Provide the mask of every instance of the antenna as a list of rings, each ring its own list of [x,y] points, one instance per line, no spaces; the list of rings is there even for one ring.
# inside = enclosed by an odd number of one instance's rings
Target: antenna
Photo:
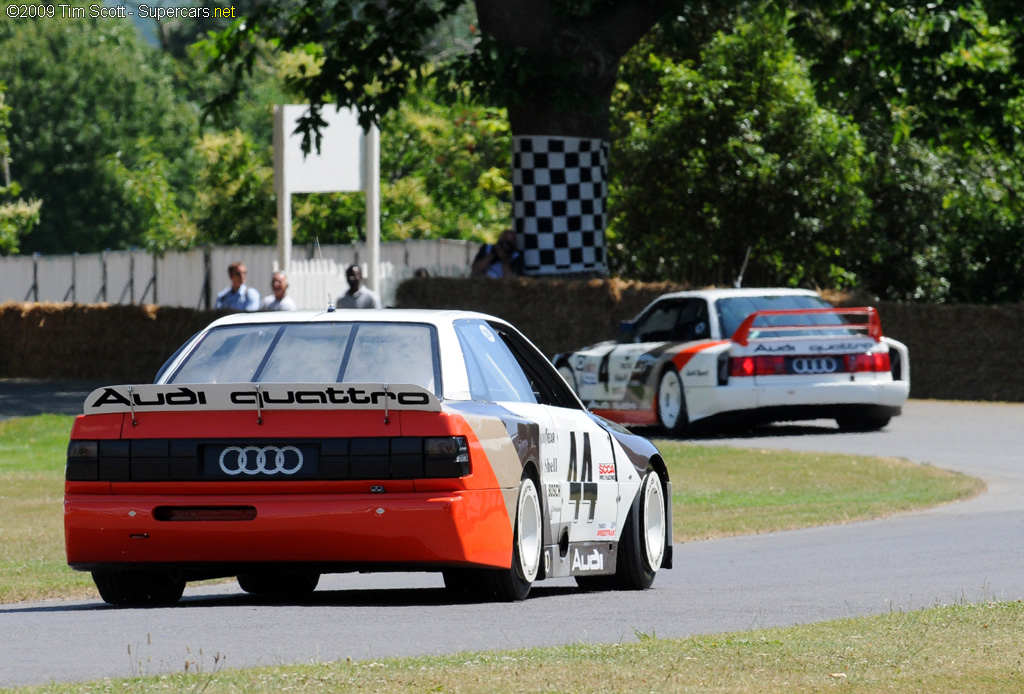
[[[734,287],[738,289],[742,286],[743,279],[751,253],[752,247],[748,245],[743,263],[741,267],[738,275],[734,283]]]
[[[328,290],[327,295],[327,312],[333,312],[336,310],[334,305],[332,295]],[[315,243],[317,251],[317,254],[321,263],[324,263],[324,260],[318,237],[315,237]]]

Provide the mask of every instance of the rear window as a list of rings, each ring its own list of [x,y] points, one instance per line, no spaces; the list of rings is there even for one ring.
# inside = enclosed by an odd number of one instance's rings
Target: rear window
[[[421,386],[439,395],[440,379],[436,332],[432,326],[421,324],[376,322],[354,323],[309,323],[259,324],[220,327],[207,332],[168,379],[166,383],[227,383],[250,382],[275,383],[340,383],[344,382],[409,383]]]
[[[786,296],[748,296],[719,299],[716,304],[723,337],[731,337],[743,321],[752,313],[763,310],[824,309],[834,308],[821,297],[802,295],[788,295]],[[831,314],[801,316],[801,323],[816,325],[841,325],[847,322],[841,315]],[[794,322],[792,317],[778,316],[768,316],[758,319],[756,325],[783,325]],[[776,332],[774,336],[783,336]]]

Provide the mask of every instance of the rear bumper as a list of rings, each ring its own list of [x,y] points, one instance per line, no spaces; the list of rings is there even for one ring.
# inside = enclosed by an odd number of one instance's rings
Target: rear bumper
[[[879,383],[839,381],[809,384],[780,383],[770,384],[754,384],[747,378],[745,382],[732,381],[726,386],[689,388],[686,393],[689,419],[693,421],[715,418],[721,420],[733,417],[747,419],[756,418],[762,421],[800,420],[852,416],[882,417],[898,415],[909,394],[909,384],[905,381],[888,381]]]
[[[258,496],[159,496],[66,494],[64,510],[65,534],[68,564],[79,571],[156,565],[199,570],[216,566],[229,575],[232,568],[288,563],[339,570],[369,568],[410,568],[433,569],[448,566],[510,567],[512,528],[500,489],[463,491],[445,494],[427,493],[356,494],[337,495],[289,494]],[[169,508],[193,510],[235,508],[243,506],[256,509],[252,520],[161,520]]]
[[[733,410],[706,417],[699,421],[710,424],[735,422],[754,423],[801,421],[820,419],[862,418],[879,419],[901,415],[901,408],[888,406],[856,404],[852,405],[834,404],[825,405],[796,405],[769,407],[747,410]]]

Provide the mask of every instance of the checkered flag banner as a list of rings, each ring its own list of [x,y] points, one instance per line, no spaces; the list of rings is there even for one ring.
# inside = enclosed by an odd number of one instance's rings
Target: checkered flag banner
[[[524,258],[524,273],[530,275],[549,275],[579,273],[608,275],[605,240],[609,144],[602,139],[546,136],[515,136],[513,140],[513,195],[515,228]]]

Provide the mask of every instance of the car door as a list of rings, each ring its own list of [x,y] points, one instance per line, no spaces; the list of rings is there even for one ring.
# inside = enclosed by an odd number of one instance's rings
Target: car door
[[[619,342],[600,352],[594,350],[590,353],[578,353],[573,357],[577,360],[572,365],[577,376],[577,387],[581,400],[590,403],[618,403],[626,400],[628,387],[639,360],[644,354],[661,352],[668,343],[680,340],[684,327],[680,322],[681,315],[693,313],[689,308],[697,305],[697,301],[680,298],[668,298],[656,302],[639,316]],[[690,335],[697,327],[695,320],[693,325],[684,326]],[[706,320],[703,327],[706,333]]]
[[[629,465],[627,460],[618,461],[612,436],[586,412],[547,359],[520,335],[503,324],[471,319],[459,322],[456,328],[468,358],[473,360],[475,377],[495,383],[488,396],[511,413],[539,425],[538,467],[549,516],[547,544],[563,544],[567,551],[562,560],[575,566],[576,574],[603,569],[611,561],[606,545],[617,537],[619,522],[618,464]]]

